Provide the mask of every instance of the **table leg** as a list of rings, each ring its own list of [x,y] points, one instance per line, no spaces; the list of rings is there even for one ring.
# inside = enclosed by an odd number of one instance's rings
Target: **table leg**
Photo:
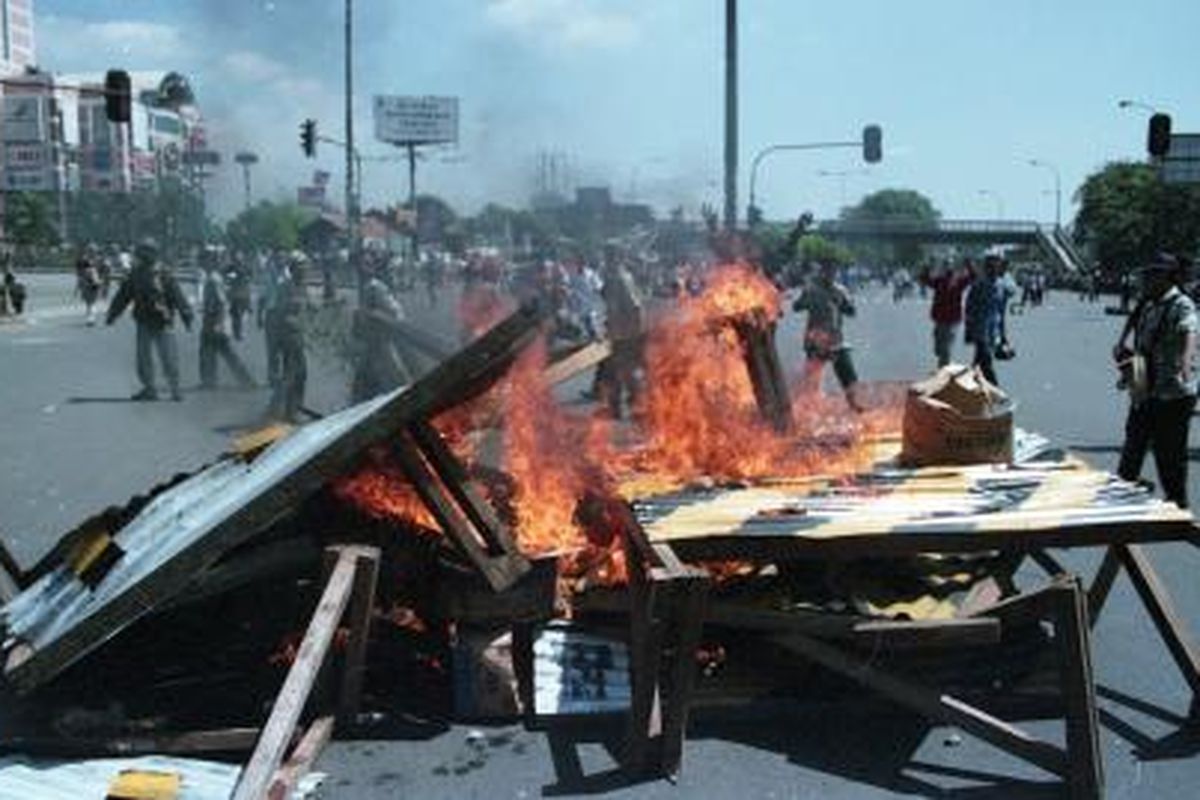
[[[1189,630],[1175,608],[1171,596],[1153,567],[1145,550],[1139,545],[1123,545],[1116,548],[1118,555],[1153,622],[1193,693],[1193,701],[1200,697],[1200,656]]]

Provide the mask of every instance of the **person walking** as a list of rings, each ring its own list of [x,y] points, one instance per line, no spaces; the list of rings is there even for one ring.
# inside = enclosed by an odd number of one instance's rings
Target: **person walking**
[[[205,254],[204,271],[201,285],[200,298],[201,323],[199,353],[200,387],[206,390],[216,389],[218,358],[223,360],[238,382],[244,388],[254,387],[254,382],[244,364],[232,347],[229,334],[230,306],[215,252]]]
[[[612,354],[597,372],[595,389],[599,398],[607,404],[609,412],[615,420],[622,417],[622,401],[625,400],[631,413],[635,406],[639,391],[637,373],[641,361],[643,344],[644,302],[642,294],[624,260],[614,252],[608,252],[606,262],[606,272],[602,289],[607,335],[611,343]]]
[[[362,303],[355,313],[354,328],[356,366],[351,398],[357,403],[411,382],[412,376],[402,360],[396,344],[397,327],[405,318],[404,310],[383,277],[389,268],[386,260],[370,262],[371,276],[363,288]]]
[[[86,311],[85,324],[90,327],[95,325],[95,306],[100,294],[102,284],[98,262],[98,258],[93,245],[88,245],[80,249],[75,265],[77,293],[84,302]]]
[[[225,277],[228,285],[229,317],[231,323],[233,339],[240,342],[243,338],[243,321],[250,311],[252,303],[252,292],[251,288],[252,278],[249,268],[239,254],[234,253],[225,272]]]
[[[152,352],[157,352],[173,400],[181,401],[177,348],[173,330],[174,320],[177,315],[189,331],[192,324],[192,310],[178,284],[166,266],[160,262],[157,244],[148,238],[137,245],[134,255],[134,265],[128,277],[123,280],[114,296],[106,317],[106,325],[113,325],[131,303],[136,327],[136,369],[142,388],[131,399],[140,401],[158,400]]]
[[[939,369],[951,362],[953,343],[963,319],[963,296],[972,279],[972,261],[966,258],[959,269],[954,269],[947,264],[937,272],[927,270],[921,277],[921,284],[934,291],[930,312],[933,328],[934,353]]]
[[[278,352],[280,375],[273,392],[270,411],[271,415],[289,422],[296,422],[303,405],[307,376],[307,363],[305,349],[305,319],[309,305],[305,280],[305,257],[301,252],[294,252],[283,272],[276,299],[275,322],[276,347]]]
[[[1139,481],[1147,450],[1153,450],[1156,468],[1165,498],[1183,508],[1188,507],[1187,486],[1188,442],[1191,417],[1196,404],[1197,380],[1195,365],[1198,325],[1195,303],[1178,287],[1179,261],[1169,254],[1159,254],[1141,272],[1143,291],[1133,324],[1134,342],[1132,352],[1124,347],[1123,336],[1112,354],[1118,362],[1131,356],[1139,357],[1144,364],[1145,381],[1133,388],[1125,428],[1125,437],[1117,474],[1126,481]]]
[[[1008,301],[1009,294],[1002,282],[1002,261],[996,256],[988,256],[985,260],[982,269],[978,271],[967,293],[965,305],[965,341],[975,347],[973,364],[980,369],[985,379],[995,386],[999,386],[994,367],[994,361],[997,350],[1006,340],[1004,308]]]
[[[843,331],[844,317],[855,315],[856,310],[845,287],[835,280],[837,272],[836,265],[829,262],[819,265],[817,276],[802,292],[793,305],[793,311],[809,313],[804,337],[805,363],[803,383],[806,392],[819,393],[825,365],[831,362],[836,377],[844,392],[847,402],[853,411],[861,413],[864,409],[857,396],[858,377],[851,355],[851,347],[845,343]]]

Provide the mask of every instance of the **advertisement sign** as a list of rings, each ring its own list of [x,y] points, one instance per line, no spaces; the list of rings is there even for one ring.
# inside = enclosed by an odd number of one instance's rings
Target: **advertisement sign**
[[[3,97],[3,138],[5,142],[39,142],[44,140],[44,110],[45,104],[41,96],[10,96]]]
[[[4,150],[4,170],[9,171],[39,171],[51,164],[50,151],[48,145],[38,144],[7,144]]]
[[[298,204],[305,207],[320,208],[324,207],[325,197],[325,186],[303,186],[298,188],[297,193],[297,200]]]
[[[376,95],[373,107],[376,140],[392,144],[425,144],[458,142],[459,98],[449,97],[380,96]]]
[[[195,150],[191,151],[185,151],[182,155],[182,163],[186,165],[197,166],[216,166],[220,164],[221,160],[220,153],[216,151],[202,150]]]
[[[1200,184],[1200,134],[1172,134],[1170,142],[1170,148],[1162,163],[1162,176],[1164,182],[1172,184]]]

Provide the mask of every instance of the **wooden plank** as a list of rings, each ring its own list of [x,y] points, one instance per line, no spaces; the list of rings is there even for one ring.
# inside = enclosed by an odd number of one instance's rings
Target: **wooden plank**
[[[485,544],[477,535],[473,526],[426,463],[416,444],[405,434],[396,438],[391,449],[416,492],[450,540],[497,592],[510,588],[523,575],[530,570],[529,561],[518,555],[490,556],[485,549]]]
[[[951,528],[949,520],[943,530],[903,530],[828,536],[785,533],[786,523],[779,526],[781,533],[773,535],[767,526],[744,535],[716,534],[692,538],[651,535],[654,542],[669,542],[676,553],[685,561],[710,560],[743,560],[768,563],[785,559],[847,560],[863,558],[906,558],[925,553],[951,554],[988,552],[1027,553],[1036,549],[1086,547],[1182,540],[1190,535],[1191,526],[1178,520],[1109,523],[1024,529],[973,530],[968,528]]]
[[[413,420],[429,417],[478,395],[504,374],[518,354],[536,339],[545,315],[541,308],[534,304],[524,306],[402,392],[397,393],[360,422],[302,462],[285,477],[224,518],[178,554],[114,597],[110,602],[26,658],[13,660],[5,675],[21,693],[38,686],[188,585],[195,575],[212,565],[219,557],[293,511],[302,500],[351,467],[368,448],[390,439]]]
[[[733,326],[739,338],[759,410],[764,420],[780,433],[786,433],[792,429],[791,402],[774,343],[774,327],[760,310],[754,314],[735,320]]]
[[[681,767],[683,746],[697,673],[696,653],[699,648],[703,626],[704,611],[708,596],[710,581],[707,575],[701,573],[684,580],[673,581],[675,588],[670,616],[666,623],[672,633],[674,656],[669,666],[662,715],[661,773],[673,779],[678,776]]]
[[[1104,782],[1099,737],[1099,723],[1091,658],[1090,628],[1086,597],[1077,580],[1073,579],[1069,583],[1055,588],[1056,628],[1061,680],[1066,710],[1066,735],[1069,769],[1068,780],[1073,800],[1097,800],[1103,796]]]
[[[802,656],[881,694],[902,706],[933,720],[958,727],[970,734],[1056,775],[1066,776],[1068,768],[1066,755],[1059,748],[1035,738],[1018,728],[946,694],[935,691],[907,679],[890,674],[858,658],[850,657],[831,645],[800,634],[785,634],[774,637],[776,642]]]
[[[326,657],[338,626],[349,602],[354,586],[358,561],[364,550],[354,547],[341,547],[336,565],[330,577],[307,629],[296,658],[289,671],[253,754],[238,780],[232,800],[261,800],[265,795],[280,764]]]
[[[194,604],[228,592],[257,581],[291,572],[300,572],[315,565],[320,559],[319,545],[312,537],[295,537],[289,539],[271,542],[244,552],[237,550],[236,557],[223,560],[208,570],[196,576],[186,590],[160,605],[160,612]]]
[[[337,712],[338,723],[342,726],[354,726],[360,709],[362,692],[366,669],[366,656],[380,564],[380,551],[376,548],[365,548],[358,556],[351,602],[347,618],[350,629],[350,636],[345,655]]]
[[[595,367],[612,355],[612,344],[607,340],[599,340],[590,343],[559,359],[554,361],[547,366],[543,373],[548,385],[553,386],[566,381],[590,368]]]
[[[335,722],[334,717],[326,715],[318,718],[312,722],[286,763],[280,766],[274,776],[267,794],[268,800],[287,800],[300,781],[308,774],[331,738]]]
[[[466,469],[446,444],[439,432],[424,419],[412,424],[409,428],[411,435],[432,468],[484,540],[491,555],[506,555],[520,557],[520,552],[510,529],[499,517],[493,508],[476,489]]]
[[[1094,627],[1097,622],[1121,567],[1121,560],[1115,549],[1111,547],[1106,549],[1104,557],[1096,575],[1088,591],[1088,600],[1090,624]]]
[[[1195,697],[1200,697],[1200,655],[1186,623],[1181,618],[1168,591],[1154,569],[1145,550],[1135,545],[1118,548],[1118,555],[1154,624]]]

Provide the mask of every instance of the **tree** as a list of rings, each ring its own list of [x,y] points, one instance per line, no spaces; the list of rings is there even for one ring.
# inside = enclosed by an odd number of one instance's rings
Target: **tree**
[[[294,203],[273,203],[269,201],[260,201],[257,205],[245,210],[226,224],[226,235],[231,245],[239,249],[294,249],[300,244],[300,230],[316,216],[311,210]]]
[[[856,205],[842,209],[841,220],[848,222],[904,222],[934,226],[942,216],[928,198],[915,190],[903,189],[884,189],[866,196]],[[855,249],[871,260],[890,255],[893,260],[903,264],[918,264],[922,259],[923,251],[921,245],[914,242],[893,243],[887,250],[869,247]]]
[[[801,264],[831,264],[842,266],[851,263],[854,259],[853,253],[847,248],[816,234],[808,234],[800,238],[797,244],[797,258]]]
[[[1159,249],[1185,255],[1193,255],[1200,244],[1200,187],[1162,183],[1152,165],[1130,162],[1112,162],[1088,177],[1075,196],[1081,207],[1075,223],[1075,235],[1078,242],[1086,245],[1104,270],[1117,273],[1143,266]]]
[[[53,245],[58,242],[59,236],[55,223],[55,214],[49,194],[34,192],[21,192],[8,195],[6,199],[5,216],[5,226],[8,238],[18,245],[27,247]]]

